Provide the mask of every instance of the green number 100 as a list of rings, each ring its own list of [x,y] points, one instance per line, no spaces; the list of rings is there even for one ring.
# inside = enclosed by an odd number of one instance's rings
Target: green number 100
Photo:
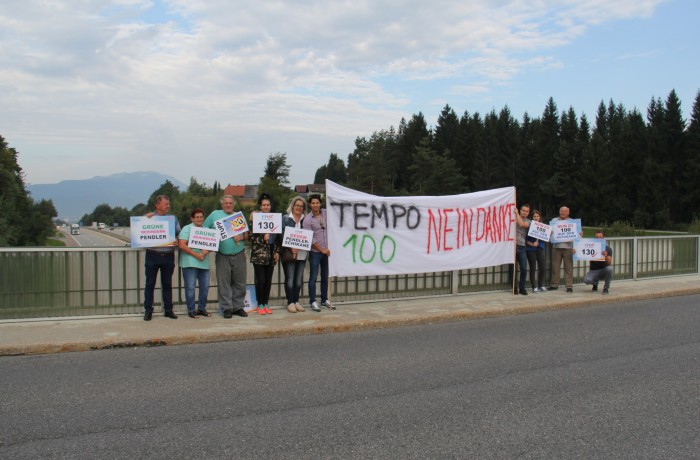
[[[378,248],[375,240],[370,234],[363,234],[358,249],[358,235],[354,234],[343,244],[343,248],[351,245],[353,263],[356,263],[359,255],[360,261],[367,264],[372,262],[378,254],[383,263],[388,263],[392,261],[395,256],[396,248],[396,243],[394,239],[387,235],[383,236]]]

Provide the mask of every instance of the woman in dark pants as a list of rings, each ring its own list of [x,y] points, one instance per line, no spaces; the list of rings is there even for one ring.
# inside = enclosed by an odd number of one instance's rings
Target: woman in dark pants
[[[279,259],[280,245],[281,237],[272,233],[252,233],[250,237],[251,245],[251,261],[254,266],[255,288],[258,306],[257,311],[259,315],[272,314],[272,311],[269,306],[269,299],[274,269]],[[263,193],[258,200],[258,212],[271,213],[271,199],[270,195]]]
[[[545,241],[533,237],[527,236],[526,241],[526,251],[530,272],[531,285],[534,293],[545,292],[548,290],[544,287],[545,269]],[[532,214],[532,220],[534,221],[541,222],[541,213],[535,209]],[[538,283],[534,283],[536,279]]]
[[[288,248],[283,248],[283,251],[289,251],[293,256],[293,260],[285,262],[283,257],[282,263],[285,276],[285,292],[288,305],[287,309],[290,313],[303,312],[306,310],[299,303],[299,299],[302,282],[303,273],[308,253],[307,251]],[[283,218],[283,229],[288,226],[293,227],[298,229],[302,228],[302,222],[307,210],[307,204],[304,198],[298,196],[292,199],[287,209],[287,214]]]

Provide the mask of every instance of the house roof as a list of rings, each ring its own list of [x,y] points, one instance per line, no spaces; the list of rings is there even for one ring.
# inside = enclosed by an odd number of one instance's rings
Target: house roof
[[[245,195],[245,188],[247,188],[243,185],[228,185],[224,190],[224,195],[230,195],[237,198],[244,197]]]

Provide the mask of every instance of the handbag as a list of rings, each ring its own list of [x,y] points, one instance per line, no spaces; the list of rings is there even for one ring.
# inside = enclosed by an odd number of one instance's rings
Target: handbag
[[[283,263],[288,263],[297,261],[296,260],[296,254],[294,254],[290,248],[283,248],[282,255],[281,259]]]

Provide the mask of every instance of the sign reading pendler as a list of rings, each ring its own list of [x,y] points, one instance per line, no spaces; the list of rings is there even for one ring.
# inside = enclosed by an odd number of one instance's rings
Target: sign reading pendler
[[[552,231],[550,226],[546,224],[532,220],[530,223],[529,231],[528,232],[528,236],[543,241],[548,242],[550,239],[551,231]]]
[[[282,245],[283,247],[287,247],[309,251],[311,249],[313,237],[313,231],[309,230],[295,228],[288,225],[285,229]]]
[[[218,251],[219,241],[217,230],[192,226],[190,232],[188,244],[190,248],[210,251],[214,252]]]
[[[175,229],[175,216],[167,215],[169,216],[154,216],[150,218],[143,216],[131,216],[130,221],[131,248],[143,248],[165,246],[169,246],[176,242]]]

